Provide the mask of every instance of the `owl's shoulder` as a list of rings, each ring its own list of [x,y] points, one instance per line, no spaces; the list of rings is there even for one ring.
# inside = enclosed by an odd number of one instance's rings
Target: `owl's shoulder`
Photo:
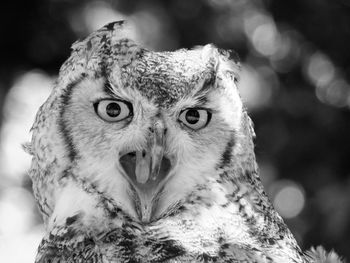
[[[60,262],[104,262],[103,257],[95,243],[92,239],[88,238],[72,237],[67,237],[57,236],[51,235],[53,236],[43,239],[39,247],[38,252],[35,263]]]

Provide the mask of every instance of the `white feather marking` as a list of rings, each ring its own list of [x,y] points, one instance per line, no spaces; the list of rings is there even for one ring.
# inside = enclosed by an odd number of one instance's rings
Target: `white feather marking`
[[[66,186],[56,195],[58,195],[55,208],[48,225],[48,229],[53,229],[55,225],[64,225],[66,218],[80,214],[84,215],[87,214],[93,214],[95,218],[102,218],[103,214],[103,211],[97,207],[97,201],[95,197],[85,192],[79,187],[72,182],[68,182]]]

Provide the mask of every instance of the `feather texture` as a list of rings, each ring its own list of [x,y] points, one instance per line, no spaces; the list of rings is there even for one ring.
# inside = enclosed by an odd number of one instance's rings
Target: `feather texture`
[[[333,251],[332,251],[328,253],[322,246],[319,246],[315,248],[313,247],[308,251],[306,252],[306,256],[307,256],[310,263],[342,263],[346,262],[344,261]]]

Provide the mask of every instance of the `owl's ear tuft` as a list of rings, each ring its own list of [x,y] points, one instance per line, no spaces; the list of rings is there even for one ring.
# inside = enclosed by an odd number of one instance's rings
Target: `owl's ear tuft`
[[[141,50],[140,46],[135,43],[135,24],[123,21],[116,21],[105,25],[105,26],[93,32],[84,39],[75,42],[71,48],[71,54],[61,67],[60,72],[60,76],[66,76],[59,79],[74,81],[82,72],[86,72],[89,75],[94,76],[109,75],[111,70],[116,70],[126,64],[130,64],[136,54]]]
[[[104,27],[100,30],[104,29],[108,29],[106,30],[112,31],[116,28],[118,28],[124,25],[125,24],[125,20],[121,20],[117,21],[111,22],[103,26]]]
[[[30,155],[34,155],[32,148],[32,144],[29,142],[25,142],[27,143],[24,143],[21,145],[23,150]]]
[[[218,69],[219,70],[226,73],[233,78],[236,83],[239,81],[239,75],[241,67],[240,64],[240,60],[238,55],[234,50],[217,49],[217,53],[219,58]]]
[[[231,49],[225,50],[227,49],[224,49],[218,48],[218,51],[220,55],[226,58],[226,60],[230,60],[239,65],[240,63],[240,58],[237,52]]]
[[[205,46],[204,46],[202,50],[202,58],[206,59],[208,61],[214,61],[213,67],[214,66],[216,72],[219,72],[224,74],[234,79],[235,82],[238,82],[239,78],[240,66],[239,57],[237,53],[235,51],[222,49],[216,47],[213,45],[209,44]]]

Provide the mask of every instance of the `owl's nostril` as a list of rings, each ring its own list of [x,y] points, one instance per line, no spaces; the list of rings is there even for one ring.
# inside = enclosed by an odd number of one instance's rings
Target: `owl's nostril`
[[[152,127],[147,128],[149,129],[150,133],[154,133],[154,128]],[[168,130],[167,128],[164,128],[163,134],[166,135]]]

